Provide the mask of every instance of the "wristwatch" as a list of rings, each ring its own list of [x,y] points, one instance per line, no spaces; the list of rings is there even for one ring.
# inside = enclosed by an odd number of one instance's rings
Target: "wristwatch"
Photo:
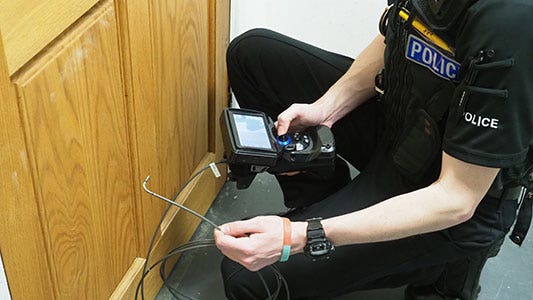
[[[304,254],[309,257],[314,261],[328,259],[334,250],[334,246],[326,237],[321,222],[322,218],[313,218],[307,220],[308,224],[307,231],[307,243],[304,249]]]

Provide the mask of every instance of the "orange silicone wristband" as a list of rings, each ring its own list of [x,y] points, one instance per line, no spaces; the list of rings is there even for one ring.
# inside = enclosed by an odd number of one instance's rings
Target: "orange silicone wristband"
[[[282,218],[283,222],[283,244],[280,262],[284,262],[287,261],[290,255],[290,250],[292,242],[291,239],[292,239],[291,234],[292,234],[291,221],[287,218]]]

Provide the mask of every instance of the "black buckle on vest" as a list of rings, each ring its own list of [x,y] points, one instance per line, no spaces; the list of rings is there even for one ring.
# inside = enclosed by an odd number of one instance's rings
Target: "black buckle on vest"
[[[379,72],[375,77],[375,90],[378,96],[380,97],[384,94],[385,90],[384,83],[384,69],[383,69],[379,71]]]
[[[512,231],[508,238],[520,247],[523,242],[527,234],[532,221],[533,203],[533,191],[528,192],[526,187],[522,186],[517,186],[503,190],[489,191],[487,195],[494,198],[500,199],[500,201],[516,201],[518,205],[516,220]]]
[[[509,199],[501,199],[504,200],[511,200],[516,199],[519,205],[518,212],[515,224],[512,232],[509,237],[513,242],[519,246],[521,246],[526,236],[528,231],[531,224],[533,214],[533,191],[527,192],[527,188],[521,186],[514,188],[510,189],[512,194]]]
[[[508,201],[511,200],[517,201],[519,207],[524,200],[527,193],[527,189],[523,186],[516,186],[518,187],[509,188],[504,191],[499,199]]]

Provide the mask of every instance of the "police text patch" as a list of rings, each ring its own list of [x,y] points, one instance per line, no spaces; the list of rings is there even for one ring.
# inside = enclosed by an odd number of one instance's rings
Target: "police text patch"
[[[440,77],[450,80],[456,80],[460,69],[460,64],[451,58],[443,54],[425,41],[413,35],[409,35],[406,52],[406,58],[418,64],[427,68]]]

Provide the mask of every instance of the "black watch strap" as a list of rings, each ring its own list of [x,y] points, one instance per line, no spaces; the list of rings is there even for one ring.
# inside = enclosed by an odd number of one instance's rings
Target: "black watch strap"
[[[322,226],[321,222],[322,218],[313,218],[307,220],[308,224],[307,231],[307,236],[308,242],[313,240],[320,239],[325,239],[325,233]]]
[[[307,243],[304,249],[304,254],[311,258],[314,261],[326,259],[329,259],[330,255],[334,250],[333,244],[326,238],[324,230],[321,223],[322,218],[307,219],[308,224],[307,231]]]

